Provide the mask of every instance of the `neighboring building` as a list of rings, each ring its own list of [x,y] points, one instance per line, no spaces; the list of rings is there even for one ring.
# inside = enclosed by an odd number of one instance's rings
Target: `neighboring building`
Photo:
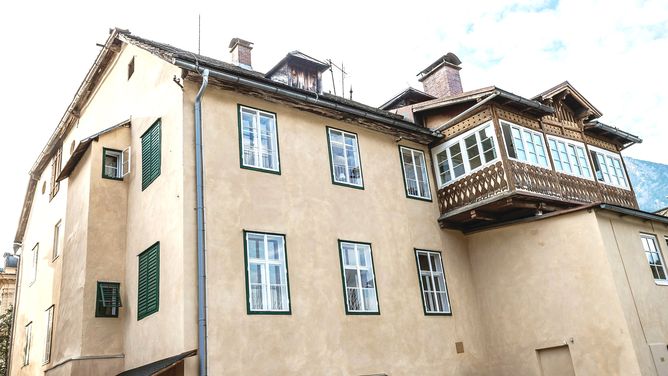
[[[4,266],[0,270],[0,314],[4,314],[8,309],[14,305],[14,301],[16,285],[16,278],[18,261],[17,257],[9,253],[5,253],[3,256],[4,260]]]
[[[656,212],[656,214],[666,216],[668,216],[668,207],[661,209]]]
[[[272,375],[305,374],[360,375],[664,375],[668,357],[668,283],[662,251],[668,248],[668,218],[639,210],[619,152],[641,139],[595,120],[602,114],[567,81],[529,100],[495,87],[462,92],[459,58],[449,52],[419,74],[425,90],[406,89],[378,109],[322,92],[321,78],[328,65],[295,50],[265,74],[252,70],[251,43],[235,37],[230,44],[233,65],[114,29],[50,140],[32,168],[16,239],[22,257],[11,362],[11,375],[196,375],[206,353],[208,375]],[[206,310],[198,302],[206,280]],[[206,274],[200,259],[205,248]]]

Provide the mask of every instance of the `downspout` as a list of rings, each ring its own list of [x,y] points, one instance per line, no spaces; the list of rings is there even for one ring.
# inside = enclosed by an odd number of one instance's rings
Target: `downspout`
[[[498,90],[492,94],[461,113],[451,119],[444,124],[435,129],[434,128],[434,132],[440,132],[444,129],[455,123],[479,108],[496,97],[501,94]]]
[[[195,120],[195,140],[196,174],[197,248],[198,284],[198,345],[199,367],[199,376],[207,376],[207,328],[206,305],[206,276],[205,253],[205,232],[204,209],[203,166],[202,129],[202,115],[201,100],[208,83],[209,73],[209,69],[204,69],[202,73],[202,84],[195,98],[194,110]]]

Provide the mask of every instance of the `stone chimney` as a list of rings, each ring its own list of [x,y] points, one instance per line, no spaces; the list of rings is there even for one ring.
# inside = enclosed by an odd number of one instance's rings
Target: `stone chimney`
[[[424,92],[438,98],[453,96],[463,92],[459,70],[461,62],[455,54],[450,52],[438,59],[433,63],[418,74],[418,80],[423,83]]]
[[[242,68],[252,70],[251,57],[251,52],[253,43],[239,38],[233,38],[230,42],[229,46],[231,55],[232,63]]]

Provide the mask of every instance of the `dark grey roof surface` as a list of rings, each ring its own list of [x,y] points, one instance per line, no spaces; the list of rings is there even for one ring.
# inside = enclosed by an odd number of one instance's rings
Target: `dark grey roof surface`
[[[197,354],[197,350],[193,350],[185,352],[178,355],[170,357],[154,362],[129,370],[123,372],[118,374],[117,376],[150,376],[155,374],[177,363],[187,357],[193,356]]]

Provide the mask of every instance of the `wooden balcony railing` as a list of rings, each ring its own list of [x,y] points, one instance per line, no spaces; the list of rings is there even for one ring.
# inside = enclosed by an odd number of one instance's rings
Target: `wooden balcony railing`
[[[475,205],[506,192],[521,194],[526,193],[544,196],[553,203],[563,202],[565,207],[571,207],[580,203],[603,202],[637,209],[637,202],[632,191],[614,187],[591,180],[576,177],[520,162],[509,160],[506,165],[499,161],[440,189],[438,193],[438,201],[441,214],[445,214],[454,210],[469,206],[473,209],[480,205]]]

